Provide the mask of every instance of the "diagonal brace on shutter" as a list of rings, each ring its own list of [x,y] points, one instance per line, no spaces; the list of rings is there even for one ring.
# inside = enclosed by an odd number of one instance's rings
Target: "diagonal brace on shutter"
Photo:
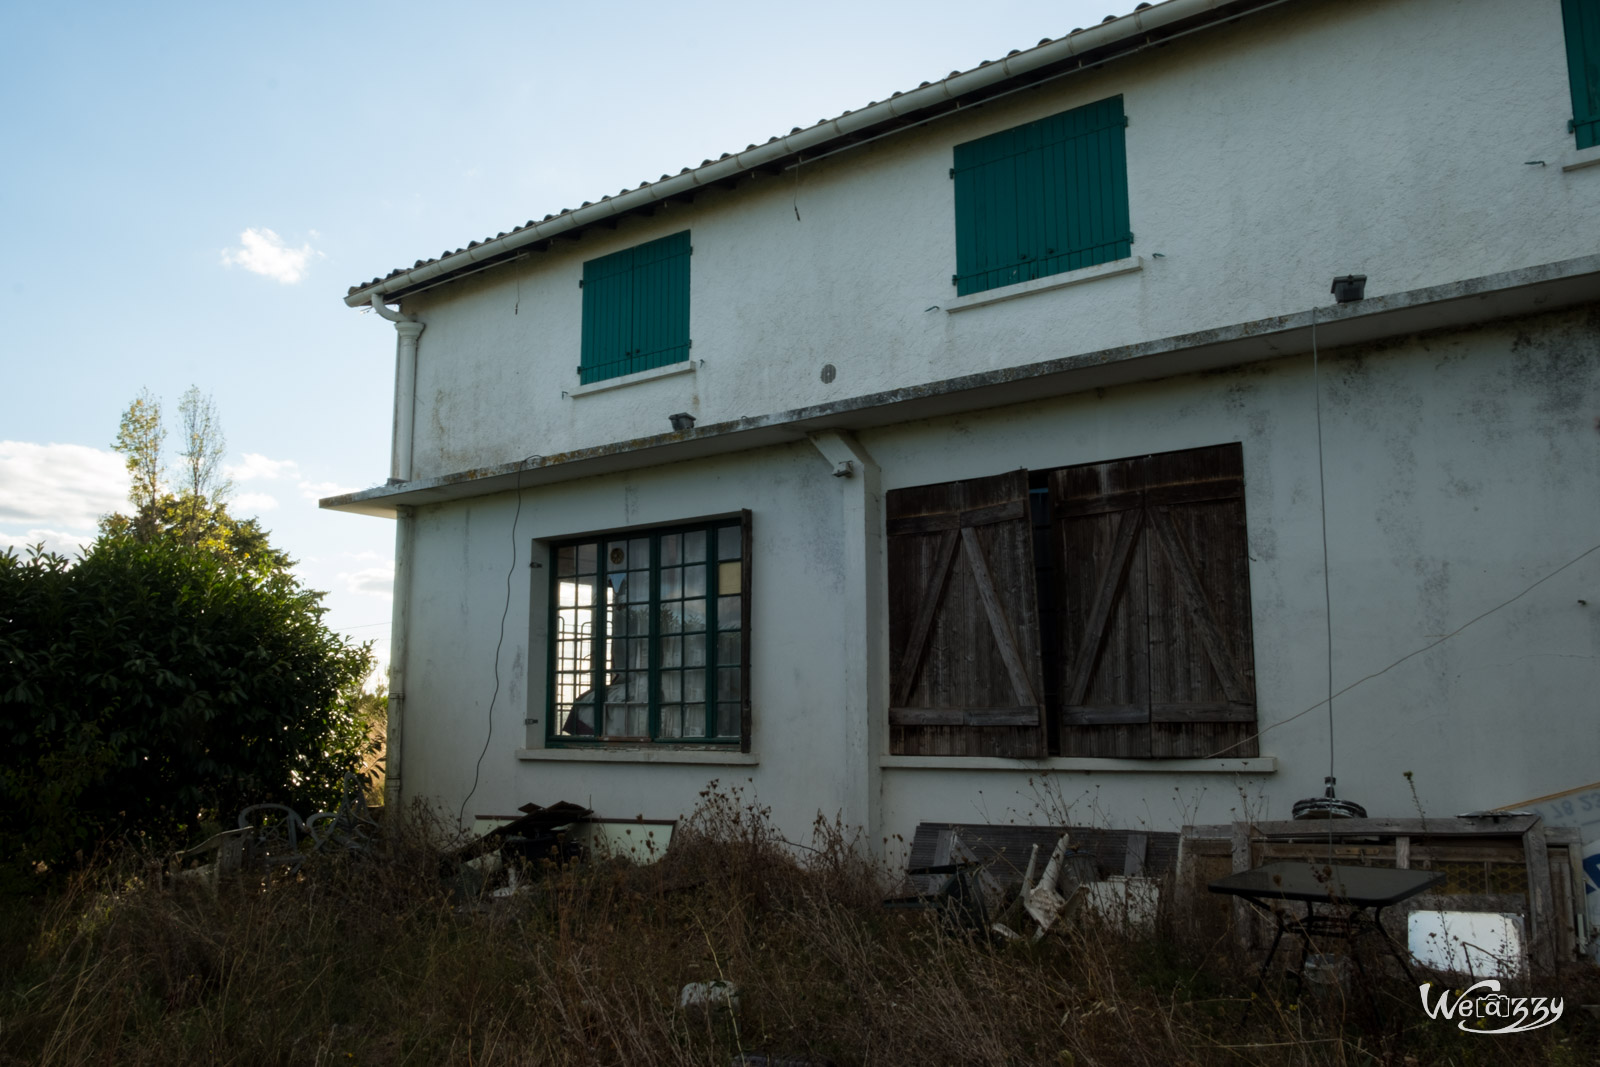
[[[1229,702],[1243,704],[1248,701],[1243,679],[1233,658],[1228,652],[1221,628],[1202,589],[1188,552],[1184,549],[1167,507],[1156,507],[1151,509],[1151,527],[1172,565],[1179,592],[1195,624],[1195,629],[1222,684]]]
[[[1127,573],[1133,547],[1143,524],[1144,508],[1127,511],[1122,516],[1108,566],[1102,577],[1072,666],[1075,674],[1066,702],[1069,707],[1084,704],[1096,663],[1104,644],[1108,620]]]

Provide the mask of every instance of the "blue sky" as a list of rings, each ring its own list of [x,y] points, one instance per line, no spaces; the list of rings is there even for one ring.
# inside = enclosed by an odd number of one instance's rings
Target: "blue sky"
[[[1130,9],[1132,2],[731,3],[342,3],[212,4],[12,3],[0,4],[0,245],[0,314],[7,340],[0,391],[0,548],[42,541],[65,553],[92,539],[95,517],[125,504],[121,459],[109,450],[121,413],[143,387],[161,398],[171,427],[180,394],[192,384],[214,397],[227,435],[235,514],[257,514],[312,587],[328,591],[329,624],[386,652],[393,525],[383,520],[318,511],[315,498],[383,482],[388,472],[394,337],[391,326],[341,303],[350,284],[765,139]]]

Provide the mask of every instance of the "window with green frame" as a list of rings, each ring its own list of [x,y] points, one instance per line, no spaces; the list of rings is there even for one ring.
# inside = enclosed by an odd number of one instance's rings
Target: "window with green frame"
[[[548,697],[549,742],[672,742],[740,744],[749,750],[749,661],[750,517],[747,511],[740,517],[557,542],[551,545],[550,662]]]
[[[582,281],[582,337],[580,379],[583,385],[688,360],[689,356],[689,262],[691,251],[689,231],[685,231],[585,262]]]
[[[957,270],[952,279],[959,295],[967,295],[1131,256],[1123,97],[1116,96],[954,147],[954,164]]]
[[[1578,150],[1600,145],[1600,0],[1561,0],[1573,112],[1569,127],[1574,134]]]

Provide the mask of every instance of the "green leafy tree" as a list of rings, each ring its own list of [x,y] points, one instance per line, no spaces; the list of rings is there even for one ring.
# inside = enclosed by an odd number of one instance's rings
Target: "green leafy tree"
[[[144,388],[124,413],[112,448],[123,455],[130,478],[129,499],[134,509],[134,517],[128,521],[130,529],[140,540],[149,540],[155,533],[151,509],[164,491],[162,452],[165,438],[160,402]]]

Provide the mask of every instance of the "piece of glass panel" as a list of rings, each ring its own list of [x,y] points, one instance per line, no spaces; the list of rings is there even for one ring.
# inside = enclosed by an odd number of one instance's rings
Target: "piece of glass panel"
[[[683,568],[683,596],[688,597],[703,597],[706,593],[706,569],[704,565],[691,565]]]
[[[573,704],[560,727],[560,732],[572,736],[591,736],[595,733],[593,696],[592,691],[586,691],[581,699]]]
[[[628,643],[628,649],[629,657],[627,666],[632,669],[647,669],[649,665],[649,638],[631,638]]]
[[[644,603],[649,601],[649,572],[645,570],[636,570],[628,572],[629,601],[635,603]]]
[[[683,672],[683,690],[685,703],[698,702],[703,703],[705,698],[705,682],[704,671],[696,670]]]
[[[684,666],[689,667],[703,666],[705,662],[705,645],[706,637],[704,633],[684,635]]]
[[[718,560],[739,560],[742,555],[742,531],[740,526],[728,526],[720,528],[717,533]]]
[[[649,631],[650,612],[647,604],[631,606],[628,611],[629,624],[629,633],[636,636],[648,635]]]
[[[629,564],[632,569],[647,569],[650,565],[650,558],[649,539],[644,537],[630,539],[628,543]]]
[[[675,636],[663,638],[660,643],[661,651],[661,666],[665,668],[682,666],[682,638]]]
[[[741,703],[718,703],[717,708],[717,730],[718,736],[729,737],[738,737],[740,733],[741,709]]]
[[[724,632],[717,635],[717,661],[719,665],[738,665],[741,659],[742,651],[742,635],[737,632]]]
[[[661,578],[660,591],[660,596],[662,600],[676,599],[682,596],[682,568],[678,567],[662,568],[660,574]]]
[[[597,544],[593,542],[577,545],[577,574],[592,574],[596,572]]]
[[[742,628],[742,599],[737,596],[723,596],[718,599],[718,630],[737,630]]]
[[[737,701],[740,697],[740,669],[736,667],[720,668],[717,673],[718,678],[717,697],[719,701]]]
[[[626,734],[627,724],[627,705],[607,705],[605,712],[605,735],[610,736],[622,736]]]
[[[620,571],[608,572],[606,578],[609,591],[608,601],[621,603],[627,601],[628,597],[626,572]]]
[[[631,702],[642,703],[647,703],[649,699],[649,675],[647,671],[630,672],[628,690],[628,698]]]
[[[701,599],[683,601],[684,630],[688,631],[705,629],[706,622],[705,611],[705,601]]]
[[[703,704],[696,706],[687,706],[684,710],[684,724],[682,737],[705,737],[705,708]]]
[[[666,566],[677,565],[681,563],[681,534],[662,535],[660,542],[660,566]]]
[[[681,699],[681,672],[674,670],[660,672],[659,683],[659,700],[663,703],[675,703]]]
[[[608,612],[607,631],[613,637],[623,637],[628,635],[630,628],[630,615],[626,610],[614,609]]]
[[[628,567],[628,556],[626,542],[611,542],[607,544],[605,557],[607,571],[614,572],[626,571]]]
[[[666,602],[661,604],[659,614],[661,622],[661,630],[663,634],[682,632],[683,624],[681,602]]]
[[[629,706],[629,711],[627,719],[629,736],[642,737],[648,736],[648,704],[634,704]]]
[[[660,710],[660,727],[659,736],[667,738],[675,738],[681,736],[682,714],[682,709],[680,705],[663,705]]]
[[[684,557],[686,561],[700,562],[706,560],[706,534],[704,530],[696,530],[684,533]]]
[[[576,572],[576,546],[564,546],[556,550],[556,573],[558,577],[573,576]]]
[[[574,579],[562,580],[557,584],[558,607],[581,607],[589,605],[593,600],[593,576]]]
[[[717,590],[720,594],[738,594],[741,590],[742,564],[738,561],[722,562],[718,565]]]

